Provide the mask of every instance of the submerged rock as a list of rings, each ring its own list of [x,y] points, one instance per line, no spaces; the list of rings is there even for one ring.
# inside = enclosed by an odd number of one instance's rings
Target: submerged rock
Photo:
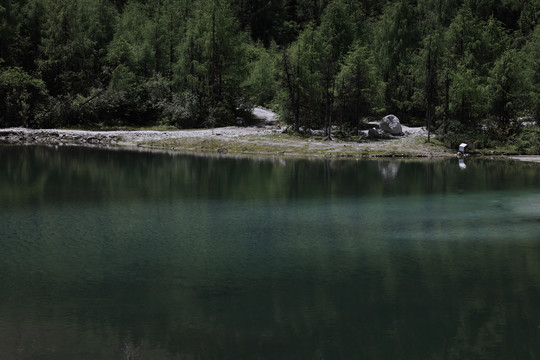
[[[395,135],[401,135],[403,134],[401,125],[399,119],[394,115],[387,115],[381,120],[380,124],[380,128],[384,131],[390,134]]]

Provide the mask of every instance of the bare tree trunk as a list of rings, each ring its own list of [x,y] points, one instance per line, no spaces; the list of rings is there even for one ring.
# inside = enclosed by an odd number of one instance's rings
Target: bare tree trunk
[[[427,72],[426,81],[426,90],[427,112],[427,119],[428,143],[430,142],[431,132],[432,113],[433,101],[433,73],[431,55],[431,39],[428,46]]]
[[[332,133],[332,128],[333,108],[334,100],[335,82],[334,80],[330,80],[332,89],[331,93],[327,92],[328,99],[327,102],[328,103],[327,108],[327,138],[324,140],[330,141],[332,140],[331,131]]]
[[[299,130],[300,116],[300,95],[301,95],[300,91],[300,87],[298,84],[296,87],[296,99],[294,108],[295,110],[295,116],[294,114],[295,122],[295,130],[297,131]],[[300,80],[300,57],[298,54],[297,58],[296,69],[296,78]],[[300,48],[299,51],[300,53]]]
[[[449,72],[450,71],[446,70],[445,79],[445,96],[444,117],[444,123],[445,121],[444,128],[444,134],[446,134],[448,129],[449,119],[449,95],[450,83]]]
[[[216,34],[215,29],[215,5],[212,10],[212,28],[211,51],[210,69],[209,84],[210,100],[210,104],[213,108],[216,105],[215,96],[216,70],[216,58],[215,60],[216,52],[216,43],[215,38]]]
[[[171,11],[169,21],[169,63],[168,80],[171,81],[173,76],[174,53],[173,33],[174,33],[173,19],[173,15]]]

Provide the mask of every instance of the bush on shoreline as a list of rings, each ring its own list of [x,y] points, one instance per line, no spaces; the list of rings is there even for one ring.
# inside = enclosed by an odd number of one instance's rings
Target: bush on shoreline
[[[439,138],[447,148],[453,149],[457,149],[460,143],[468,143],[468,151],[501,153],[510,154],[540,155],[540,127],[536,125],[524,125],[518,122],[511,122],[505,126],[493,125],[480,127],[464,126],[456,122],[452,122],[447,128],[445,134],[441,128],[437,134]]]

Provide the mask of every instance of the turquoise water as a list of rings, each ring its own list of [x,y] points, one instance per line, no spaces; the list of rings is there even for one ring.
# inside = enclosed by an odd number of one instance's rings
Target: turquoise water
[[[457,159],[433,162],[421,161],[254,160],[70,148],[0,147],[0,359],[533,359],[540,358],[540,165],[497,160],[465,159],[466,169],[459,168]]]

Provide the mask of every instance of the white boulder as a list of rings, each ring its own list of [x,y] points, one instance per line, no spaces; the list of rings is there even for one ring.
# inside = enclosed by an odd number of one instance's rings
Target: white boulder
[[[380,125],[380,129],[390,134],[395,135],[402,135],[403,133],[401,125],[399,119],[394,115],[387,115],[381,120]]]

